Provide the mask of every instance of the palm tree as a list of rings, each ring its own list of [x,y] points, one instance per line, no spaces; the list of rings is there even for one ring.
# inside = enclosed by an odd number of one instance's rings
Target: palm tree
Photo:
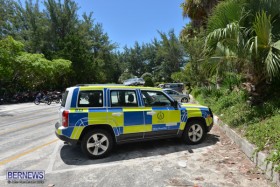
[[[189,17],[192,21],[192,26],[195,28],[199,28],[204,25],[206,20],[214,6],[217,4],[218,0],[185,0],[181,5],[181,6],[183,10],[183,17]]]
[[[235,59],[235,61],[242,64],[243,71],[252,75],[252,81],[256,86],[262,84],[266,81],[272,79],[280,74],[280,25],[279,27],[280,19],[280,5],[278,0],[227,0],[229,1],[222,2],[216,7],[209,19],[208,24],[208,33],[206,45],[209,49],[211,56],[215,56],[215,52],[218,47],[230,51],[230,53]]]

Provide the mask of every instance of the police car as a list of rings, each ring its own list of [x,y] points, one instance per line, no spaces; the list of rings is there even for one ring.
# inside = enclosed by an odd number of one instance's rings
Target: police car
[[[209,132],[213,125],[213,115],[211,111],[208,107],[192,104],[181,104],[179,103],[159,88],[139,87],[132,87],[116,85],[79,85],[73,87],[67,88],[62,100],[61,106],[59,110],[59,120],[55,125],[56,130],[55,132],[58,138],[71,144],[80,144],[83,152],[90,158],[102,158],[108,155],[111,151],[114,145],[129,142],[176,137],[180,137],[186,144],[197,144],[203,141],[207,132]]]

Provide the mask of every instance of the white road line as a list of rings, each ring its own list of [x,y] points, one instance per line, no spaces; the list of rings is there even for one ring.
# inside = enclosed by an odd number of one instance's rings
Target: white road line
[[[57,153],[60,146],[61,145],[61,141],[60,141],[58,142],[57,142],[53,152],[50,157],[50,161],[48,166],[46,170],[45,169],[45,173],[49,173],[53,171],[53,167],[55,162]]]

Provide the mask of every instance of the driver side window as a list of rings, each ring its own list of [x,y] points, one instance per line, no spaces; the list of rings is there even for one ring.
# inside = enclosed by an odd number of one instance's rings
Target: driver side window
[[[172,106],[172,104],[168,97],[163,94],[162,92],[154,91],[142,91],[142,96],[146,107],[147,106]]]

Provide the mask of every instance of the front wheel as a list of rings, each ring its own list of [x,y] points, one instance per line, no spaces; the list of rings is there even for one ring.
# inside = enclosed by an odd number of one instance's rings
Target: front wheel
[[[111,152],[113,145],[113,139],[110,133],[105,130],[101,129],[94,129],[86,134],[83,138],[81,144],[82,152],[83,150],[84,154],[90,158],[96,159],[105,157]]]
[[[185,143],[193,145],[201,143],[204,139],[206,135],[206,132],[204,126],[203,121],[199,120],[192,120],[186,124],[186,127],[183,133],[183,140]]]
[[[181,100],[182,103],[187,103],[189,101],[187,97],[183,97]]]
[[[47,102],[48,105],[50,105],[52,101],[50,100],[52,99],[48,99]]]
[[[40,103],[40,100],[39,99],[35,99],[34,103],[37,105],[41,104]]]

